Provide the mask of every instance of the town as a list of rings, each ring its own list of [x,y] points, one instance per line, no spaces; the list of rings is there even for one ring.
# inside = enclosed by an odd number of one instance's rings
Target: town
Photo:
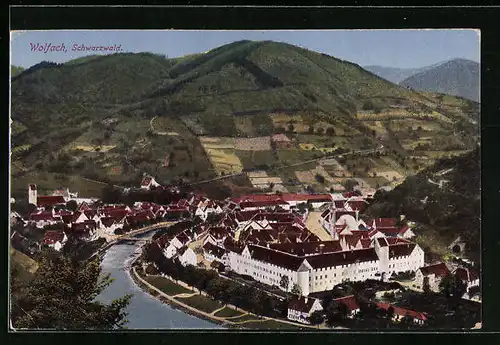
[[[286,320],[301,325],[320,324],[328,317],[327,296],[329,292],[344,288],[344,292],[332,301],[340,306],[347,319],[356,319],[362,308],[359,295],[347,293],[351,284],[365,284],[364,289],[371,289],[370,285],[384,287],[373,295],[385,298],[372,298],[369,302],[372,307],[385,315],[389,312],[391,323],[400,324],[404,321],[415,326],[424,326],[433,315],[417,305],[407,308],[391,303],[391,297],[408,290],[414,293],[438,293],[447,289],[453,294],[459,293],[463,300],[479,301],[479,275],[471,267],[453,262],[427,261],[425,251],[414,240],[416,236],[413,223],[401,215],[399,219],[389,218],[370,219],[363,216],[363,212],[373,199],[373,195],[357,190],[351,192],[322,194],[289,193],[255,194],[218,200],[210,199],[199,192],[192,192],[165,205],[143,201],[136,202],[131,206],[124,204],[105,204],[97,198],[80,198],[66,188],[54,191],[51,195],[38,195],[37,186],[31,183],[28,187],[28,203],[34,206],[27,218],[15,212],[11,212],[11,243],[14,248],[27,253],[47,247],[59,252],[70,238],[89,243],[103,238],[108,246],[121,240],[132,239],[125,236],[140,229],[157,231],[156,235],[148,239],[147,257],[158,259],[142,260],[140,270],[167,277],[162,261],[206,271],[213,271],[223,277],[230,277],[235,281],[256,283],[266,293],[278,296],[280,301],[286,301]],[[145,176],[138,190],[145,191],[163,191],[172,195],[181,195],[179,186],[162,186],[151,176]],[[40,241],[36,242],[23,235],[29,227],[30,234],[36,233]],[[462,288],[453,288],[454,278]]]

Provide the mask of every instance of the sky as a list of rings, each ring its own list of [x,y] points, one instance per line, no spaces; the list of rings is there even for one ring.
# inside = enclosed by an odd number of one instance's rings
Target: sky
[[[170,58],[196,53],[204,52],[222,45],[240,40],[269,40],[288,43],[356,63],[362,66],[375,65],[402,68],[414,68],[423,67],[455,58],[461,58],[480,62],[480,32],[475,30],[287,30],[259,31],[255,30],[239,31],[204,31],[172,30],[152,31],[142,30],[124,31],[88,31],[68,30],[66,31],[19,31],[11,32],[11,64],[27,68],[42,61],[65,62],[82,56],[100,54],[111,54],[115,51],[99,52],[72,51],[74,46],[107,46],[120,47],[121,52],[149,52],[165,55]],[[49,51],[58,47],[59,51]]]

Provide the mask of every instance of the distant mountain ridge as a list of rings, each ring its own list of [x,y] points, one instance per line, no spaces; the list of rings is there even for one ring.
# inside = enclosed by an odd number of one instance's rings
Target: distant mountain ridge
[[[409,77],[402,81],[400,85],[413,88],[414,89],[447,94],[462,97],[479,103],[479,91],[480,87],[479,82],[480,78],[479,63],[470,60],[462,59],[453,59],[434,67],[427,69]]]
[[[414,75],[424,71],[432,66],[428,66],[420,68],[400,68],[390,67],[375,65],[371,65],[369,66],[362,66],[367,70],[382,78],[383,78],[393,83],[398,84],[402,81]]]

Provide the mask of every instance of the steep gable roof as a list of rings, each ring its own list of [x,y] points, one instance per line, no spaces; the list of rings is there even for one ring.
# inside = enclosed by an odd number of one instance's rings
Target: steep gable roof
[[[311,310],[316,299],[309,297],[299,296],[301,297],[295,296],[290,300],[288,307],[288,309],[294,310],[305,313],[309,313]]]
[[[458,267],[454,272],[454,273],[460,280],[468,282],[471,282],[478,279],[478,275],[473,270],[466,268],[462,267]]]
[[[354,295],[348,295],[350,296],[346,296],[339,298],[333,300],[336,301],[338,303],[344,304],[350,312],[355,311],[360,309],[360,307]]]
[[[431,275],[429,274],[433,274],[436,276],[442,277],[446,276],[451,273],[445,263],[439,263],[437,264],[431,265],[423,267],[420,268],[420,270],[424,276]]]

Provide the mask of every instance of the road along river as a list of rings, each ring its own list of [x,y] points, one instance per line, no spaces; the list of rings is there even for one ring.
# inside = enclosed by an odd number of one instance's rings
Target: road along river
[[[136,242],[133,244],[117,244],[110,247],[106,252],[101,265],[103,273],[110,273],[114,281],[96,299],[106,304],[127,294],[134,294],[128,307],[127,326],[128,329],[222,329],[222,327],[213,323],[200,319],[173,308],[167,304],[161,302],[144,291],[134,283],[129,273],[129,266],[133,259],[138,255],[143,242]]]

